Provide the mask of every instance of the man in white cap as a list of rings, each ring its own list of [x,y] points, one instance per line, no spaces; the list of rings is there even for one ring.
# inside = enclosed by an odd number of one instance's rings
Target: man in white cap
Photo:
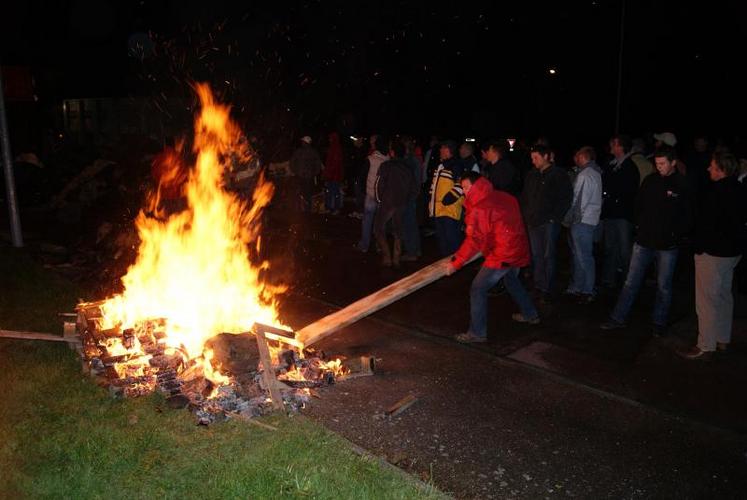
[[[676,137],[673,133],[669,132],[663,132],[661,133],[657,133],[653,135],[656,142],[655,147],[656,145],[656,149],[662,145],[666,145],[671,147],[675,147],[677,143]]]

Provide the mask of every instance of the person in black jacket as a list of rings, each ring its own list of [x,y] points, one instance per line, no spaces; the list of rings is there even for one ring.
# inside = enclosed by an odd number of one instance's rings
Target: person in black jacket
[[[637,166],[631,158],[632,140],[627,135],[615,135],[610,141],[610,149],[614,157],[602,174],[603,187],[602,222],[604,246],[604,256],[601,280],[604,287],[613,288],[618,284],[617,275],[620,270],[624,281],[631,257],[634,213],[634,205],[640,182],[640,176]]]
[[[709,359],[713,352],[726,350],[731,339],[733,310],[732,282],[734,271],[744,251],[747,237],[747,188],[736,179],[738,161],[732,153],[716,152],[707,168],[712,184],[706,189],[698,215],[694,240],[695,282],[695,294],[699,333],[697,344],[689,350],[680,354],[687,359]]]
[[[551,151],[546,145],[536,145],[532,148],[531,157],[534,168],[527,174],[522,195],[522,210],[528,229],[531,249],[534,281],[534,288],[542,294],[542,301],[548,301],[553,297],[556,256],[556,245],[562,221],[572,202],[573,194],[570,178],[567,172],[551,163]]]
[[[416,195],[418,187],[411,169],[405,162],[405,145],[400,141],[394,141],[390,147],[390,159],[381,164],[375,186],[376,201],[380,204],[375,216],[373,231],[382,255],[382,265],[388,267],[392,265],[398,267],[400,263],[401,249],[401,244],[403,236],[403,220],[408,201]],[[386,223],[392,219],[392,229],[394,236],[393,252],[390,251],[386,235]]]
[[[506,149],[503,142],[491,140],[483,144],[481,148],[482,157],[487,163],[485,170],[485,175],[490,181],[495,189],[506,192],[515,196],[519,196],[519,187],[520,181],[517,170],[513,164],[506,156]]]
[[[677,259],[679,242],[689,231],[692,219],[692,199],[691,192],[684,177],[677,172],[675,150],[669,146],[662,146],[653,154],[657,171],[646,178],[641,186],[635,206],[635,217],[638,230],[625,283],[609,320],[601,325],[602,329],[610,330],[624,327],[628,315],[635,300],[648,268],[655,258],[657,271],[657,289],[652,318],[654,335],[660,336],[665,333],[672,296],[672,281]]]

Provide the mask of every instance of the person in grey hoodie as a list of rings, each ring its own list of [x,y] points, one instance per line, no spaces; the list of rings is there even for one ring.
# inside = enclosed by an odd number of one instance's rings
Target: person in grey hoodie
[[[575,161],[580,169],[574,181],[573,188],[573,200],[565,221],[570,228],[569,244],[573,259],[573,269],[571,281],[566,291],[567,294],[579,296],[579,303],[586,304],[592,302],[594,298],[595,270],[595,262],[593,254],[594,233],[600,218],[602,202],[602,186],[601,169],[597,163],[595,150],[589,146],[584,146],[578,150],[575,156]]]
[[[368,172],[366,182],[366,195],[364,205],[364,213],[362,221],[362,228],[361,237],[356,248],[362,252],[367,252],[369,248],[372,236],[374,217],[378,207],[378,203],[376,197],[376,183],[381,164],[390,158],[384,152],[389,152],[389,139],[381,135],[375,135],[374,145],[374,150],[368,157]]]

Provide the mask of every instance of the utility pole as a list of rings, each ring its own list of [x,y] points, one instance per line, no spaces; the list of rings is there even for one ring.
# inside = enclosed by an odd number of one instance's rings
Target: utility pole
[[[622,0],[621,8],[620,23],[619,51],[618,58],[617,86],[616,97],[615,126],[615,134],[620,133],[621,109],[621,93],[622,83],[624,44],[625,22],[626,0]]]
[[[7,200],[10,220],[11,239],[14,247],[22,247],[23,243],[18,206],[16,195],[12,158],[5,106],[2,73],[0,66],[0,146],[4,168]]]

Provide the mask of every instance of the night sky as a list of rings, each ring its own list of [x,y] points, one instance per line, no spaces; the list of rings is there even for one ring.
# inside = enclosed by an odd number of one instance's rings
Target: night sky
[[[62,98],[140,96],[164,103],[189,96],[189,81],[206,79],[233,107],[244,125],[265,134],[300,133],[338,128],[346,132],[369,133],[379,130],[427,136],[433,133],[452,136],[547,135],[552,141],[578,143],[607,137],[614,132],[622,1],[536,2],[398,2],[188,2],[174,1],[106,2],[91,0],[51,3],[35,1],[5,3],[1,22],[2,64],[31,66],[40,106],[55,106]],[[741,66],[744,62],[746,19],[735,2],[666,2],[626,1],[622,82],[621,131],[640,136],[667,129],[684,136],[698,132],[734,136],[746,108]]]

